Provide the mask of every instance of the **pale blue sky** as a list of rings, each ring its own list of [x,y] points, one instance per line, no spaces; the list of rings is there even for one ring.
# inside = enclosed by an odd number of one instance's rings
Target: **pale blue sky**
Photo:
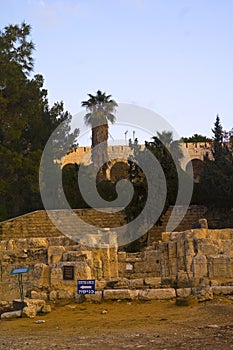
[[[211,135],[211,128],[218,112],[224,127],[227,131],[233,127],[232,117],[233,113],[233,1],[227,0],[83,0],[0,0],[0,27],[25,21],[32,25],[32,39],[36,45],[35,60],[35,73],[41,73],[45,79],[45,85],[49,92],[50,103],[60,100],[64,101],[66,107],[73,115],[81,110],[80,102],[86,99],[88,92],[94,93],[98,88],[111,94],[117,102],[132,103],[151,109],[161,115],[174,126],[180,135],[187,136],[196,133]]]

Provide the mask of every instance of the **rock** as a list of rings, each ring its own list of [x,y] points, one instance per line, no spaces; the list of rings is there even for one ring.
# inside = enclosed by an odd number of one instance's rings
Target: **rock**
[[[65,299],[63,300],[72,299],[73,297],[73,293],[69,292],[71,291],[65,290],[58,290],[57,293],[57,298],[60,299]]]
[[[55,301],[57,298],[57,291],[54,290],[50,292],[49,296],[49,300],[51,301]]]
[[[102,309],[101,314],[107,314],[109,312],[107,310],[103,310]]]
[[[46,292],[41,292],[31,291],[31,298],[33,299],[37,299],[46,300],[44,301],[48,300],[48,297]]]
[[[208,224],[207,219],[203,218],[201,219],[200,219],[192,224],[192,228],[195,229],[208,229]]]
[[[45,320],[37,320],[33,323],[38,324],[45,323]]]
[[[22,316],[22,312],[21,310],[17,310],[17,311],[6,312],[1,315],[1,319],[8,319],[17,318]]]
[[[51,312],[52,310],[51,311],[51,306],[48,304],[47,304],[43,306],[41,310],[42,313],[46,313],[46,314]]]
[[[129,300],[133,300],[137,298],[138,294],[138,290],[120,289],[112,290],[114,289],[104,290],[103,292],[103,296],[104,300],[125,300],[123,299]]]
[[[211,287],[198,288],[198,286],[195,290],[195,294],[198,299],[199,302],[210,300],[214,299],[213,298],[213,291]]]
[[[140,300],[167,300],[172,299],[176,297],[175,289],[171,288],[168,288],[164,289],[150,289],[140,290],[138,296]]]
[[[26,317],[33,318],[37,315],[37,312],[38,310],[36,305],[32,305],[24,307],[22,315]]]

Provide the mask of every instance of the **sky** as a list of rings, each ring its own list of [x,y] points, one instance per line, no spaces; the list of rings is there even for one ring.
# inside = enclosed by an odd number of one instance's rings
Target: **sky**
[[[48,90],[50,104],[63,100],[66,109],[73,115],[82,111],[81,101],[88,99],[87,93],[94,93],[99,89],[108,93],[119,103],[125,103],[140,106],[158,113],[174,127],[180,136],[190,136],[196,133],[212,136],[211,129],[218,113],[225,131],[233,127],[232,117],[233,111],[233,1],[228,0],[67,0],[0,0],[0,29],[10,24],[19,24],[24,21],[32,26],[31,36],[36,48],[34,55],[34,74],[43,74],[45,81],[45,86]],[[156,124],[150,127],[156,132]]]

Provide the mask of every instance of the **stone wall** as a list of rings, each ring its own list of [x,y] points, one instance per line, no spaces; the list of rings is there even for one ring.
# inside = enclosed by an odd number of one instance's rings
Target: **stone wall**
[[[70,240],[63,236],[61,237],[12,239],[8,241],[0,241],[0,260],[1,264],[0,271],[0,300],[11,300],[19,297],[17,276],[9,274],[13,268],[29,267],[29,272],[23,275],[23,282],[25,295],[30,295],[31,291],[43,292],[49,294],[60,294],[70,296],[77,294],[77,280],[88,279],[94,279],[98,281],[103,279],[107,281],[118,278],[118,269],[117,248],[95,248],[91,250],[81,245],[71,245]],[[64,274],[64,267],[72,267],[74,277],[67,279]]]
[[[203,228],[205,229],[195,229],[183,232],[163,233],[163,241],[160,243],[159,248],[161,255],[161,275],[162,281],[178,287],[190,287],[204,282],[205,284],[209,285],[212,283],[219,283],[219,284],[227,282],[233,283],[233,229],[212,230]]]
[[[213,294],[233,294],[233,229],[213,230],[202,228],[181,232],[163,233],[161,241],[149,247],[142,252],[132,253],[118,252],[117,247],[88,248],[80,244],[76,244],[64,236],[55,237],[19,238],[0,241],[0,300],[12,300],[19,297],[17,276],[9,274],[13,268],[29,267],[29,272],[23,275],[23,282],[25,295],[35,298],[52,300],[68,298],[77,298],[77,279],[96,279],[96,296],[87,296],[88,300],[99,301],[104,295],[104,299],[119,299],[123,298],[130,299],[138,298],[144,300],[149,300],[155,298],[173,298],[176,289],[176,296],[187,296],[194,290],[200,300],[205,300],[202,292],[199,287],[209,287],[207,297]],[[116,241],[116,235],[109,230],[108,234]]]

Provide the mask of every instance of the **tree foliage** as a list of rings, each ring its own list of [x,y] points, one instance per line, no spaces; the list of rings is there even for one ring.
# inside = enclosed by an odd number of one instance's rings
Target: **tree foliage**
[[[193,136],[187,137],[182,137],[182,141],[185,143],[190,143],[205,142],[209,142],[213,141],[209,138],[203,135],[195,133]]]
[[[203,204],[207,205],[208,207],[227,208],[232,208],[233,198],[233,146],[231,142],[227,144],[223,144],[222,131],[222,127],[221,122],[218,115],[215,122],[214,127],[212,131],[214,135],[213,140],[213,147],[212,151],[213,155],[213,161],[206,157],[204,164],[204,168],[203,173],[201,177],[200,183],[197,187],[198,194],[197,199]]]
[[[170,205],[174,205],[176,200],[178,189],[178,171],[180,176],[185,176],[176,159],[173,155],[170,148],[173,142],[172,133],[169,135],[163,133],[163,142],[159,139],[160,135],[153,137],[153,141],[149,142],[145,142],[145,150],[141,150],[136,139],[134,143],[130,142],[130,146],[133,150],[133,156],[129,158],[129,176],[130,180],[134,186],[134,195],[130,204],[126,209],[126,213],[129,221],[130,221],[137,217],[142,211],[148,199],[148,182],[154,174],[158,177],[157,188],[154,189],[154,193],[151,199],[150,206],[156,207],[160,201],[162,189],[160,188],[164,180],[158,178],[160,175],[155,172],[158,171],[151,166],[147,175],[147,177],[138,164],[143,164],[146,152],[150,151],[158,161],[165,177],[167,192],[165,204],[156,223],[158,225],[160,224],[160,220],[162,216],[166,211]],[[141,244],[145,244],[142,239],[139,239],[127,247],[128,250],[137,250],[141,248]],[[148,211],[145,216],[143,225],[147,226],[154,222],[154,217],[150,217],[150,211]],[[181,158],[182,152],[178,151],[177,158]],[[177,142],[175,148],[179,149],[179,145]],[[165,140],[170,141],[165,144]],[[150,240],[147,236],[146,241]],[[168,138],[164,136],[170,136]]]
[[[101,166],[102,171],[100,171],[97,181],[98,182],[102,180],[104,175],[104,169],[103,165],[107,162],[108,158],[107,148],[108,134],[108,122],[115,123],[115,114],[117,106],[118,106],[115,100],[111,99],[111,95],[108,95],[104,92],[98,90],[96,95],[88,94],[89,98],[87,101],[82,101],[81,105],[86,108],[88,113],[84,116],[85,124],[92,127],[92,158],[93,164],[99,169]]]
[[[30,34],[30,26],[24,23],[21,25],[10,25],[0,32],[0,61],[2,69],[0,71],[0,157],[1,161],[0,174],[0,220],[8,218],[33,210],[42,208],[38,181],[39,175],[39,168],[41,156],[46,143],[49,137],[53,131],[61,122],[66,120],[68,127],[71,117],[69,113],[64,111],[63,102],[57,103],[50,108],[48,103],[47,92],[43,87],[44,81],[42,75],[36,75],[31,78],[29,76],[33,68],[33,59],[32,55],[34,46],[29,38]]]

